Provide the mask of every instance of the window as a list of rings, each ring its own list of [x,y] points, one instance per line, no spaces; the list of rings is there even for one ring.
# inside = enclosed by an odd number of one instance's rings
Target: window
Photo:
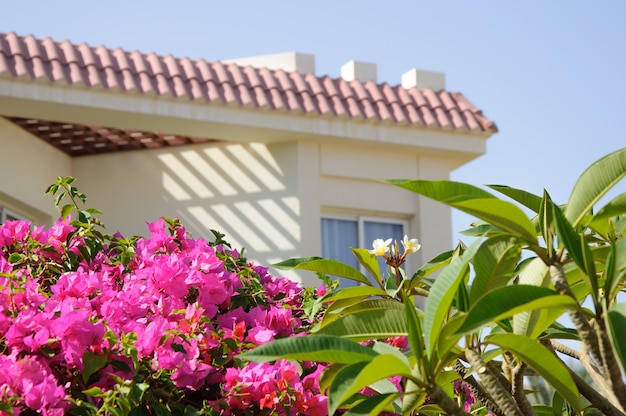
[[[371,248],[373,240],[379,238],[385,239],[390,238],[401,241],[407,232],[407,221],[377,217],[354,217],[328,216],[322,219],[322,256],[344,262],[358,269],[360,265],[349,248]],[[346,279],[340,279],[341,287],[357,286],[357,282]],[[383,259],[379,259],[381,270],[387,270]]]
[[[1,224],[7,221],[20,220],[26,219],[25,218],[14,212],[6,208],[0,206],[0,224]]]

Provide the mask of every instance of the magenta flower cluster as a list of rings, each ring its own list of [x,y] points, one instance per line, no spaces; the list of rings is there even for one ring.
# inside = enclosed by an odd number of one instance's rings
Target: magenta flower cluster
[[[303,335],[315,321],[303,305],[316,301],[315,290],[304,290],[291,280],[271,276],[265,268],[251,264],[224,244],[212,245],[201,239],[192,239],[177,221],[161,219],[149,225],[150,237],[126,240],[119,236],[101,237],[80,229],[67,220],[58,220],[50,229],[33,227],[27,221],[9,221],[0,226],[0,415],[38,412],[44,415],[112,413],[157,414],[190,414],[194,411],[213,415],[286,414],[325,415],[328,404],[317,383],[322,366],[317,364],[299,365],[284,361],[260,364],[243,362],[236,356],[246,350],[278,338]]]

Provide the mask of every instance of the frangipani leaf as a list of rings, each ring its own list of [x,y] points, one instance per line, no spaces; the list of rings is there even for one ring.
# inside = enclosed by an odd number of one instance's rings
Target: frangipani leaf
[[[393,376],[412,377],[410,368],[401,360],[394,355],[388,354],[383,354],[376,357],[369,362],[361,362],[349,365],[341,369],[336,375],[328,390],[329,414],[334,414],[342,403],[355,394],[379,380],[386,379]]]
[[[470,304],[473,304],[483,295],[493,290],[506,285],[516,274],[516,266],[521,256],[521,248],[517,239],[509,235],[501,235],[489,239],[484,242],[476,254],[474,261],[475,275],[472,285],[470,299]]]
[[[524,335],[532,339],[536,338],[558,318],[562,314],[562,310],[556,309],[537,309],[519,313],[513,316],[513,332],[520,335]],[[548,268],[540,258],[532,258],[520,272],[519,285],[532,285],[546,288],[550,286],[550,278]],[[572,264],[578,271],[579,269],[572,263]]]
[[[324,258],[316,256],[311,257],[295,258],[288,259],[277,263],[272,264],[271,266],[281,270],[291,270],[295,268],[300,264],[304,263],[308,263],[317,260],[321,260]]]
[[[567,296],[563,296],[550,289],[546,288],[528,285],[514,285],[500,288],[488,293],[484,296],[472,307],[463,323],[456,334],[464,334],[469,333],[483,326],[488,323],[495,322],[504,318],[510,317],[518,313],[541,309],[557,309],[562,314],[563,310],[569,308],[574,308],[578,305],[575,300]]]
[[[598,211],[592,218],[588,226],[592,228],[601,235],[607,236],[611,228],[610,220],[617,216],[626,214],[626,193],[622,193],[609,202]]]
[[[591,210],[598,200],[626,175],[626,147],[607,155],[596,161],[583,172],[574,186],[569,198],[565,212],[566,217],[573,227],[578,226],[585,216],[589,214]]]
[[[314,258],[298,259],[291,259],[274,264],[273,267],[280,269],[287,269],[306,270],[335,276],[350,279],[367,285],[371,285],[371,282],[360,271],[349,265],[339,261],[330,259]]]
[[[425,359],[424,352],[424,343],[422,327],[419,314],[417,313],[417,309],[414,305],[411,298],[404,295],[404,292],[401,292],[403,298],[407,327],[409,344],[412,350],[414,355],[418,361]]]
[[[577,232],[570,223],[559,206],[554,206],[553,217],[559,241],[563,244],[578,267],[585,272],[583,277],[589,286],[589,290],[595,304],[597,303],[598,291],[598,284],[594,262],[590,249],[585,240],[584,235]]]
[[[372,299],[362,300],[351,305],[337,310],[328,310],[325,314],[320,326],[322,328],[343,317],[348,315],[366,311],[375,311],[395,309],[396,310],[404,310],[403,304],[395,300],[387,298],[376,298]]]
[[[329,298],[329,301],[336,301],[344,299],[357,298],[361,299],[372,296],[379,296],[383,297],[387,295],[385,291],[379,288],[370,286],[356,286],[352,287],[343,288],[338,291]]]
[[[500,200],[488,192],[468,184],[449,181],[402,180],[388,180],[388,182],[443,203],[488,222],[493,225],[522,238],[530,242],[536,242],[536,233],[533,224],[519,207],[507,201]]]
[[[488,187],[497,191],[507,196],[525,206],[537,214],[539,212],[541,204],[541,197],[538,196],[523,190],[518,189],[503,185],[487,185]]]
[[[491,224],[486,223],[482,221],[478,222],[473,223],[471,228],[460,231],[459,233],[465,236],[472,237],[490,236],[494,234],[501,234],[505,232],[502,229]]]
[[[428,356],[432,357],[435,351],[439,334],[443,326],[458,287],[462,280],[469,262],[473,257],[482,243],[482,240],[477,240],[459,257],[455,258],[442,272],[436,280],[431,289],[425,305],[424,331],[425,341]]]
[[[359,341],[394,337],[401,336],[407,336],[407,328],[404,307],[400,304],[401,309],[385,309],[367,310],[354,313],[342,317],[321,328],[317,333],[321,335],[329,335]]]
[[[374,396],[367,397],[350,408],[343,416],[377,416],[386,411],[392,412],[391,403],[399,397],[400,397],[400,393],[388,393],[386,394],[378,394]]]
[[[379,354],[371,349],[349,340],[333,336],[313,335],[301,337],[294,337],[279,339],[257,347],[244,353],[239,355],[240,358],[250,361],[261,362],[267,362],[282,359],[304,361],[329,362],[344,364],[350,364],[365,361],[369,361]]]
[[[440,254],[425,264],[420,267],[413,275],[409,284],[409,288],[415,288],[423,278],[426,277],[440,269],[448,264],[453,256],[454,250],[450,250]]]
[[[492,344],[499,346],[515,355],[546,380],[576,411],[580,410],[579,392],[573,379],[566,366],[550,351],[538,342],[521,335],[507,333],[509,334],[497,334],[486,337],[485,341]]]
[[[497,199],[473,199],[451,204],[451,206],[481,219],[514,235],[533,243],[536,243],[537,237],[535,228],[531,221],[521,209],[510,202]]]
[[[497,199],[492,194],[480,188],[468,184],[444,180],[436,180],[432,181],[426,180],[402,180],[392,179],[387,182],[419,194],[449,205],[456,202],[477,198],[481,199],[488,198]]]
[[[381,278],[380,267],[377,258],[374,254],[369,253],[369,250],[361,248],[352,248],[351,250],[359,262],[370,274],[377,282],[381,282]]]
[[[611,242],[611,249],[607,257],[607,273],[611,274],[607,276],[604,290],[607,296],[611,299],[616,296],[620,289],[619,284],[623,282],[624,274],[626,271],[626,239],[621,238],[616,241]]]
[[[626,327],[626,304],[622,303],[615,304],[608,312],[607,315],[608,324],[614,349],[617,354],[623,372],[626,371],[626,337],[623,336],[623,332]]]

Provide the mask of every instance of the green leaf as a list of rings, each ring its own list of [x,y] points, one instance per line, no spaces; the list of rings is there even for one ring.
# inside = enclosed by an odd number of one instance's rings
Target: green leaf
[[[626,269],[626,239],[621,238],[616,241],[610,241],[610,250],[607,256],[606,264],[607,264],[606,272],[605,295],[608,299],[613,299],[619,293],[619,285],[623,280],[623,276]]]
[[[360,264],[367,270],[374,279],[374,280],[380,284],[381,280],[380,266],[377,259],[375,255],[370,253],[367,249],[359,248],[351,248],[351,250],[357,259]]]
[[[565,247],[572,258],[578,267],[585,272],[584,277],[588,285],[593,300],[597,305],[598,291],[598,284],[593,257],[582,233],[578,233],[568,221],[560,207],[554,205],[553,213],[558,237],[560,241]]]
[[[406,321],[407,322],[408,338],[409,344],[417,360],[418,360],[418,366],[422,360],[426,359],[424,352],[424,341],[422,327],[420,320],[420,317],[417,312],[417,308],[415,307],[412,299],[404,294],[404,292],[399,292],[402,294],[405,311]],[[419,366],[422,368],[425,366]]]
[[[515,334],[507,333],[509,334],[497,334],[486,337],[485,341],[496,345],[512,353],[517,356],[536,372],[546,380],[576,411],[580,410],[579,392],[573,379],[567,368],[554,354],[541,344],[524,336]]]
[[[509,202],[498,199],[488,192],[468,184],[449,181],[403,180],[388,180],[388,182],[443,203],[486,221],[493,225],[520,237],[530,242],[536,242],[536,232],[532,223],[520,208]]]
[[[385,394],[380,394],[370,397],[368,397],[359,402],[342,415],[344,416],[378,416],[386,410],[391,410],[389,408],[391,403],[400,396],[398,393],[389,393]]]
[[[21,253],[11,253],[8,258],[8,262],[15,265],[16,264],[20,263],[25,260],[26,260],[26,255]]]
[[[514,333],[527,336],[533,339],[537,337],[561,315],[562,311],[558,309],[536,309],[530,311],[522,312],[514,315],[512,324]],[[521,271],[519,281],[519,285],[532,285],[546,288],[550,286],[550,278],[548,268],[540,258],[533,258],[527,262],[525,266]]]
[[[325,314],[320,326],[322,328],[339,319],[344,316],[366,311],[387,310],[392,309],[399,310],[403,310],[403,305],[398,301],[386,298],[383,299],[379,298],[375,298],[353,303],[349,306],[338,309],[328,310]]]
[[[481,199],[488,198],[495,198],[492,194],[480,188],[468,184],[444,180],[431,181],[427,180],[396,180],[387,180],[387,182],[419,194],[449,205],[455,202],[477,198]]]
[[[532,243],[536,243],[537,239],[535,227],[527,216],[520,208],[509,202],[497,199],[473,199],[451,204],[451,206],[469,214],[470,214],[525,240]]]
[[[370,360],[378,354],[371,349],[349,340],[333,336],[313,335],[299,337],[293,337],[276,340],[239,355],[240,358],[250,361],[261,362],[267,362],[279,359],[306,361],[328,362],[350,364]]]
[[[552,400],[552,412],[551,416],[562,416],[562,412],[565,402],[563,398],[558,392],[554,392]]]
[[[626,175],[626,148],[625,148],[607,155],[595,162],[584,171],[574,186],[569,198],[565,212],[566,217],[573,227],[576,227],[591,210],[598,200]]]
[[[353,267],[337,260],[313,258],[313,260],[304,261],[304,259],[292,259],[275,264],[272,266],[281,269],[292,269],[314,271],[312,272],[327,274],[350,279],[367,285],[371,285],[371,282],[359,271]]]
[[[365,299],[373,296],[379,298],[385,298],[388,294],[383,290],[373,286],[356,286],[354,287],[350,287],[339,290],[327,299],[330,304],[324,313],[324,317],[321,324],[323,325],[331,320],[335,320],[344,310],[356,304],[360,303]],[[336,315],[332,317],[331,315]]]
[[[440,332],[437,347],[438,356],[440,361],[446,361],[446,355],[454,350],[461,336],[456,334],[464,320],[466,314],[455,314],[445,323]]]
[[[553,240],[554,230],[553,232],[554,216],[554,209],[552,201],[547,191],[544,190],[544,195],[542,199],[538,217],[539,227],[542,236],[546,245],[546,251],[548,256],[552,256],[554,253]]]
[[[85,384],[87,384],[90,377],[95,373],[106,366],[108,359],[106,355],[93,354],[92,352],[86,351],[82,357],[84,368],[82,372],[82,379]]]
[[[618,357],[623,372],[626,371],[626,337],[623,336],[623,332],[626,327],[626,304],[622,303],[619,303],[612,306],[612,308],[608,311],[607,316],[608,325],[611,335],[611,340],[615,351]]]
[[[342,368],[346,366],[346,364],[336,364],[332,363],[324,368],[321,373],[318,380],[319,392],[326,392],[328,388],[334,379],[336,375]]]
[[[588,225],[590,227],[600,234],[606,237],[611,230],[611,224],[610,220],[620,215],[626,214],[626,193],[622,193],[609,202],[594,215]]]
[[[455,258],[442,272],[436,280],[431,289],[425,305],[424,331],[426,348],[429,357],[433,356],[438,337],[445,320],[448,315],[458,286],[461,282],[465,274],[465,270],[469,262],[473,257],[482,243],[482,240],[477,240],[459,257]]]
[[[342,403],[355,394],[379,380],[385,379],[393,376],[412,377],[410,368],[401,360],[394,355],[387,354],[377,356],[368,362],[360,362],[349,365],[341,369],[336,375],[328,391],[329,414],[334,414]]]
[[[70,204],[66,204],[61,208],[60,213],[61,217],[64,219],[68,217],[73,209],[74,209],[74,205]]]
[[[472,284],[470,298],[470,304],[474,304],[481,296],[493,290],[506,285],[516,274],[516,266],[521,256],[521,248],[517,238],[505,235],[501,235],[486,240],[481,246],[474,259],[475,277]]]
[[[454,252],[452,249],[448,251],[440,254],[425,264],[420,267],[413,275],[409,284],[409,288],[415,288],[423,278],[428,276],[433,273],[450,263]]]
[[[553,290],[546,288],[528,285],[514,285],[500,288],[493,291],[480,298],[478,302],[472,307],[463,323],[456,333],[461,334],[469,333],[483,326],[488,323],[495,322],[519,313],[539,309],[558,309],[561,315],[564,309],[577,307],[577,304],[575,300],[567,296],[562,296]]]
[[[0,411],[12,416],[13,415],[14,415],[13,407],[9,404],[5,402],[0,402]]]
[[[459,233],[465,236],[471,237],[475,237],[490,236],[494,234],[502,234],[504,231],[500,228],[484,222],[482,221],[477,221],[472,223],[472,227],[461,231]]]
[[[275,263],[270,266],[282,270],[291,270],[296,268],[299,264],[304,263],[308,263],[317,260],[323,260],[323,257],[314,256],[313,257],[295,258],[288,259],[281,262]]]
[[[82,391],[82,393],[83,393],[89,396],[96,397],[101,397],[105,394],[101,391],[103,390],[99,387],[96,386]]]
[[[321,328],[316,334],[327,335],[349,339],[356,341],[360,341],[401,336],[407,336],[407,328],[405,318],[404,307],[400,304],[401,309],[386,309],[368,310],[354,313],[342,317]]]
[[[488,187],[497,191],[503,194],[525,206],[534,212],[538,213],[540,209],[541,203],[542,198],[526,191],[502,185],[487,185]]]

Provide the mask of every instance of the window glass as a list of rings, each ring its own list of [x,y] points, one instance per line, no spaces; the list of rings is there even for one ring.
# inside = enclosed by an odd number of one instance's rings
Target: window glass
[[[322,218],[322,256],[344,262],[358,269],[359,265],[350,248],[359,246],[358,233],[358,222],[354,220],[349,220],[326,218]],[[356,282],[345,279],[340,279],[342,286],[355,286]]]
[[[385,240],[392,237],[392,243],[397,240],[400,245],[400,250],[402,250],[401,242],[405,234],[403,224],[399,223],[385,222],[363,221],[363,232],[364,242],[363,246],[369,249],[372,248],[372,242],[376,239],[380,238]],[[383,257],[378,257],[379,266],[382,273],[386,275],[387,266]]]
[[[341,261],[359,269],[359,265],[350,248],[371,248],[373,240],[379,238],[385,239],[390,238],[401,241],[405,233],[405,223],[397,220],[378,219],[359,217],[353,219],[322,218],[322,256]],[[341,287],[357,286],[357,282],[347,279],[339,279]],[[385,259],[379,258],[380,271],[386,271]]]

